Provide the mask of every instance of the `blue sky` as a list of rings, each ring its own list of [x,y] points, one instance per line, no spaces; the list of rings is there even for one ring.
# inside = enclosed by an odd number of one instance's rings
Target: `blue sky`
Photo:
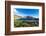
[[[15,8],[15,12],[14,10],[15,15],[24,16],[30,16],[37,17],[38,19],[39,15],[39,9],[29,9],[19,8]]]

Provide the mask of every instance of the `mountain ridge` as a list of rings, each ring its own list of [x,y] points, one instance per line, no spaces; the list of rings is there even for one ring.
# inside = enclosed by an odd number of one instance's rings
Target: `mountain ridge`
[[[15,15],[15,18],[19,18],[19,20],[39,20],[39,18],[37,18],[30,16],[26,16],[22,17],[22,16]]]

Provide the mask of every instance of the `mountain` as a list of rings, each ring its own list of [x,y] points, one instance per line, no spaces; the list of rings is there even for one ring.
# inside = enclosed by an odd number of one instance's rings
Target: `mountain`
[[[17,18],[23,18],[21,16],[15,15],[14,16],[15,20]]]
[[[39,20],[39,18],[37,18],[30,16],[26,16],[24,17],[22,19],[22,17],[17,20]]]

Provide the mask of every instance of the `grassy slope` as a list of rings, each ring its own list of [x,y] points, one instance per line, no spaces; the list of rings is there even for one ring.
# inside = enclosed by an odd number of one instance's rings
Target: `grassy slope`
[[[34,26],[38,26],[38,25],[36,25],[35,23],[28,22],[24,20],[17,20],[17,19],[15,19],[15,18],[18,18],[18,17],[14,17],[14,27],[34,27]],[[20,17],[19,18],[20,18]]]

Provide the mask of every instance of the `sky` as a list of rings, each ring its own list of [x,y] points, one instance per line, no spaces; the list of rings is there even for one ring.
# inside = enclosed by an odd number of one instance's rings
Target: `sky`
[[[20,8],[15,8],[14,10],[14,14],[20,16],[32,16],[38,18],[39,18],[39,9],[28,9],[24,8],[26,9]]]

